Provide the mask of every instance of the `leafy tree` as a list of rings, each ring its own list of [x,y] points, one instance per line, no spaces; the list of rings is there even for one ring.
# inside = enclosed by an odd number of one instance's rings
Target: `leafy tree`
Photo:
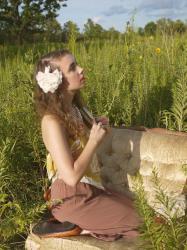
[[[90,19],[88,19],[86,24],[84,26],[84,33],[85,37],[90,38],[103,38],[103,35],[105,31],[102,26],[96,23],[95,23]]]
[[[174,31],[181,34],[185,32],[187,28],[186,27],[184,23],[180,20],[176,20],[173,25]]]
[[[157,28],[157,26],[154,22],[150,22],[146,24],[144,28],[144,30],[146,34],[151,36],[155,35]]]
[[[105,31],[106,35],[107,38],[118,39],[120,35],[120,32],[118,31],[113,27],[112,27],[110,28],[108,29],[110,30]]]
[[[144,29],[141,27],[139,27],[138,30],[138,34],[141,36],[145,35],[144,34]]]
[[[3,21],[1,21],[0,24],[0,43],[4,43],[3,42],[8,39],[8,35],[7,30],[8,30],[7,23]]]
[[[78,38],[80,34],[79,32],[79,28],[76,23],[72,22],[73,21],[69,21],[65,23],[64,22],[63,31],[63,40],[64,42],[68,42],[70,39],[74,38],[76,41],[77,36]]]
[[[62,28],[59,22],[54,18],[52,19],[47,20],[45,24],[44,25],[44,39],[48,41],[55,42],[55,41],[57,42],[62,40]]]
[[[167,18],[162,18],[158,20],[157,23],[157,28],[159,32],[163,33],[163,32],[167,34],[169,34],[173,33],[173,25],[174,23],[171,19]]]
[[[48,20],[54,20],[57,16],[57,11],[62,7],[68,6],[64,2],[68,0],[8,0],[0,0],[0,23],[6,25],[6,32],[8,32],[10,36],[14,37],[19,44],[29,35],[33,34],[37,32],[42,32],[44,29],[44,23]]]

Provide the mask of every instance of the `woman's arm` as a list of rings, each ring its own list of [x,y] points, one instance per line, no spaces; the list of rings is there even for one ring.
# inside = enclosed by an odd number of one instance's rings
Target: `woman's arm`
[[[47,115],[42,119],[41,127],[42,131],[42,135],[44,143],[47,149],[50,153],[59,173],[58,177],[63,179],[65,183],[71,186],[75,186],[79,182],[91,161],[97,147],[105,135],[106,131],[100,127],[95,122],[91,130],[89,139],[85,147],[80,155],[77,160],[73,160],[70,148],[68,144],[66,132],[62,125],[60,124],[58,120],[51,116]]]

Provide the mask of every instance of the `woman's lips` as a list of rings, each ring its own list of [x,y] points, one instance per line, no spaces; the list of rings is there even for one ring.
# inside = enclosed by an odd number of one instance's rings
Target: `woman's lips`
[[[84,77],[83,77],[79,80],[82,81],[80,82],[85,81],[86,78]]]

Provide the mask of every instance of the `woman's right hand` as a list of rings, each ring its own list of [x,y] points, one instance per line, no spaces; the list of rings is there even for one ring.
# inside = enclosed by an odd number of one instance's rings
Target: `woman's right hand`
[[[97,145],[99,145],[102,141],[104,137],[105,137],[107,132],[106,131],[103,127],[102,129],[102,123],[100,122],[96,123],[96,122],[94,119],[92,127],[90,131],[89,141],[90,140],[91,140]]]

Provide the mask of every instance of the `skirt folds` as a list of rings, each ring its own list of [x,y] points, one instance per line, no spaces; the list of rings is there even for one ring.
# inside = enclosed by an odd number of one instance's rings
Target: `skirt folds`
[[[134,237],[138,235],[138,228],[141,222],[141,221],[134,207],[132,200],[124,195],[113,191],[105,190],[100,189],[92,185],[86,183],[80,182],[74,187],[72,187],[64,183],[63,179],[56,179],[53,183],[51,187],[51,197],[52,201],[63,201],[58,203],[54,203],[51,211],[54,217],[61,222],[68,221],[77,225],[84,230],[88,230],[93,237],[106,241],[113,241],[123,237],[127,238]]]

